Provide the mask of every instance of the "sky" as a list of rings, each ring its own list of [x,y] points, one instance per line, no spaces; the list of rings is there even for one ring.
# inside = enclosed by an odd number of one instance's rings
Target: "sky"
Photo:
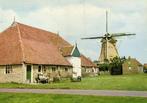
[[[97,60],[100,54],[101,48],[101,44],[100,40],[82,40],[79,38],[86,37],[97,36],[101,36],[105,34],[105,15],[106,9],[108,12],[108,24],[109,32],[112,33],[126,32],[127,33],[136,33],[136,35],[131,37],[125,37],[117,38],[118,42],[117,43],[118,52],[121,57],[126,56],[126,57],[130,56],[137,59],[142,63],[147,63],[147,45],[146,47],[147,39],[147,13],[146,15],[147,7],[147,0],[0,0],[0,32],[1,32],[10,26],[14,20],[15,16],[15,21],[33,26],[52,32],[57,33],[70,43],[74,45],[76,42],[78,45],[78,47],[81,53],[93,60]]]

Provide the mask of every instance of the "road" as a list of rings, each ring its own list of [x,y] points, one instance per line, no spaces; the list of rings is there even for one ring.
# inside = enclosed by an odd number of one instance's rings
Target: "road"
[[[147,97],[147,91],[128,91],[112,90],[82,90],[66,89],[12,89],[0,88],[0,92],[16,93],[33,93],[48,94],[67,94],[82,95],[87,95],[102,96],[124,96],[139,97]]]

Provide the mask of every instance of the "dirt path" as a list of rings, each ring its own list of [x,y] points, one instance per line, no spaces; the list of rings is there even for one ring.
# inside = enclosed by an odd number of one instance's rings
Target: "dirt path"
[[[34,93],[49,94],[69,94],[84,95],[88,95],[103,96],[125,96],[140,97],[147,97],[147,91],[127,91],[111,90],[80,90],[64,89],[10,89],[0,88],[0,92],[4,92],[15,93]]]

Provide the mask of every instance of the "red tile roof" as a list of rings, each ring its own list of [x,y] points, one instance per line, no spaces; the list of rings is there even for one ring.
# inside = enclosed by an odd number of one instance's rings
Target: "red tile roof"
[[[0,34],[0,65],[15,64],[20,64],[24,62],[27,63],[36,64],[40,64],[59,65],[71,65],[61,54],[57,47],[59,47],[63,45],[70,45],[70,44],[57,35],[53,33],[45,31],[40,29],[34,28],[33,27],[18,23],[14,23],[13,25]],[[56,47],[55,45],[56,42]],[[58,40],[55,40],[56,39]]]
[[[9,28],[0,34],[0,65],[11,64],[21,64],[23,62],[22,57],[22,52],[19,39],[17,29],[16,27],[14,28],[11,27]]]
[[[47,43],[35,41],[26,39],[22,39],[24,47],[25,61],[26,63],[39,64],[43,64],[58,65],[70,65],[67,60],[63,57],[58,49],[59,48],[57,48],[53,45],[51,43]]]
[[[83,55],[81,55],[81,65],[84,67],[97,67],[96,64],[95,64],[89,59]]]
[[[69,46],[67,47],[68,46],[60,48],[61,54],[62,52],[62,55],[66,57],[67,56],[71,56],[72,51],[74,47],[75,46]]]
[[[57,34],[47,31],[30,26],[16,22],[9,27],[9,28],[4,31],[0,33],[0,65],[15,64],[20,64],[24,62],[26,63],[39,64],[59,65],[67,65],[71,66],[71,65],[64,57],[64,56],[68,56],[71,52],[73,48],[73,46],[62,38],[62,37]],[[81,58],[82,62],[82,66],[95,66],[95,64],[90,60],[84,56],[82,54]]]
[[[71,46],[70,43],[69,43],[62,38],[62,37],[57,34],[47,31],[40,29],[30,26],[24,24],[16,23],[18,24],[21,31],[22,38],[28,39],[31,40],[40,41],[38,42],[52,43],[52,44],[57,46],[59,48],[66,46]]]

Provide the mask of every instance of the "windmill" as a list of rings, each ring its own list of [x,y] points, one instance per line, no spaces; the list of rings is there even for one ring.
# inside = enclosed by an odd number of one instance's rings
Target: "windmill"
[[[119,57],[119,56],[116,46],[116,42],[117,42],[116,38],[118,37],[127,36],[135,35],[137,34],[129,33],[109,33],[108,30],[108,13],[106,10],[106,33],[102,36],[92,37],[80,38],[83,39],[101,39],[101,44],[102,42],[101,47],[101,52],[98,60],[100,64],[101,63],[110,62],[110,60],[114,58],[115,57]]]

